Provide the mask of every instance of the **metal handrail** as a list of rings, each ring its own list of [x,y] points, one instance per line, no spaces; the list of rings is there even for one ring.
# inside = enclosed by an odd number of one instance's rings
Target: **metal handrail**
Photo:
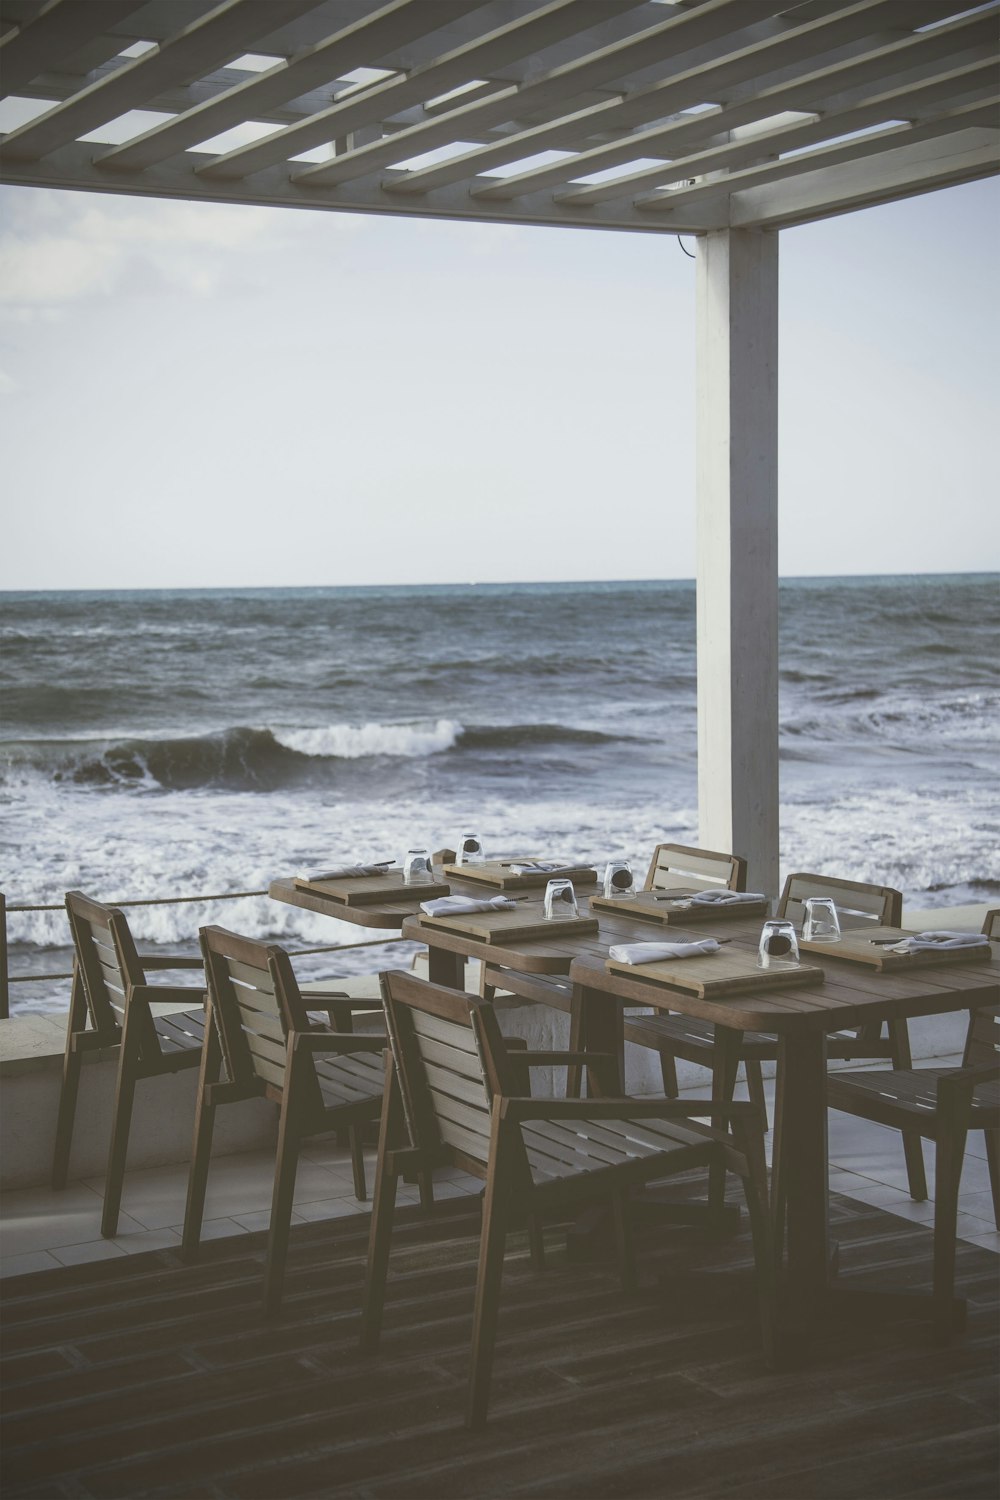
[[[43,982],[73,978],[72,971],[36,974],[9,974],[8,961],[7,914],[14,913],[61,911],[65,909],[63,903],[41,903],[8,905],[5,893],[0,892],[0,1019],[9,1019],[9,984],[15,983]],[[231,900],[268,895],[267,890],[249,890],[206,894],[151,898],[134,898],[106,903],[119,907],[140,907]],[[287,950],[292,957],[386,946],[404,941],[399,935],[376,939]]]

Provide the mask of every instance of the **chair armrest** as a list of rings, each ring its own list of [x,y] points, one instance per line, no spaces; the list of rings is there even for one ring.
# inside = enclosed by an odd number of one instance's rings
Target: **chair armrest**
[[[591,1051],[534,1050],[520,1053],[518,1060],[526,1063],[530,1067],[539,1067],[551,1065],[559,1066],[576,1064],[591,1065],[609,1061],[617,1062],[613,1054]]]
[[[165,955],[140,955],[140,962],[145,969],[203,969],[203,959],[199,956]]]
[[[183,1005],[190,1009],[203,1008],[206,1000],[206,990],[195,986],[188,987],[146,984],[133,986],[127,995],[126,1004],[138,1003],[142,1004],[163,1003]]]
[[[293,1050],[320,1053],[342,1054],[358,1052],[381,1053],[386,1050],[386,1038],[382,1036],[358,1035],[352,1033],[316,1032],[293,1031],[289,1033],[289,1042]]]
[[[724,1104],[718,1101],[651,1100],[624,1096],[618,1098],[562,1099],[502,1098],[500,1102],[501,1116],[521,1122],[530,1120],[615,1119],[644,1119],[677,1120],[705,1118],[727,1122],[741,1120],[760,1123],[760,1112],[757,1105],[747,1102]]]
[[[996,1061],[954,1070],[939,1078],[937,1086],[937,1103],[939,1108],[955,1110],[963,1107],[968,1108],[977,1084],[1000,1080],[1000,1058]]]

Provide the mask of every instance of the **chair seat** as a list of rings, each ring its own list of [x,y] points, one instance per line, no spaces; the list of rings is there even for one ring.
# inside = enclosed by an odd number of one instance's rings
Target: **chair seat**
[[[372,1104],[372,1116],[378,1113],[384,1084],[384,1065],[381,1053],[359,1053],[319,1055],[316,1059],[316,1075],[325,1108]]]
[[[713,1054],[715,1046],[715,1031],[713,1023],[686,1016],[662,1013],[648,1016],[625,1016],[624,1034],[627,1041],[654,1048],[665,1047],[685,1058],[687,1052]],[[764,1033],[745,1032],[740,1045],[740,1056],[774,1060],[778,1053],[778,1040],[776,1036]]]
[[[617,1120],[530,1121],[523,1124],[522,1134],[533,1181],[537,1186],[564,1177],[575,1177],[658,1157],[671,1157],[680,1151],[692,1153],[691,1166],[710,1159],[718,1144],[696,1127],[645,1118],[637,1121]],[[665,1172],[675,1170],[673,1163]]]
[[[193,1011],[175,1012],[153,1017],[153,1021],[162,1054],[191,1053],[200,1054],[204,1039],[205,1013],[203,1007]]]
[[[828,1101],[832,1107],[855,1113],[862,1109],[880,1114],[889,1111],[908,1116],[932,1129],[936,1114],[938,1081],[956,1070],[927,1068],[914,1070],[871,1070],[830,1073],[828,1080]],[[983,1128],[991,1118],[1000,1119],[1000,1084],[991,1081],[978,1085],[973,1094],[969,1124],[974,1128]]]

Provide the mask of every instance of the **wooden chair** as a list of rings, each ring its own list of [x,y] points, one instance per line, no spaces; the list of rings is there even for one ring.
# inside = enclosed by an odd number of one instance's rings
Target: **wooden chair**
[[[806,898],[823,895],[835,899],[842,927],[860,926],[865,923],[899,925],[903,898],[898,890],[809,873],[796,873],[788,876],[775,914],[801,924]],[[626,1018],[624,1032],[626,1040],[655,1049],[659,1054],[665,1095],[677,1097],[676,1058],[715,1068],[715,1031],[711,1023],[678,1015],[660,1014]],[[906,1021],[890,1022],[884,1032],[879,1022],[828,1037],[828,1056],[838,1058],[888,1057],[898,1067],[910,1067],[911,1059]],[[778,1037],[765,1033],[744,1033],[737,1058],[743,1064],[751,1100],[766,1109],[761,1063],[778,1059],[779,1051]],[[907,1137],[907,1156],[914,1198],[927,1196],[918,1138]]]
[[[200,931],[208,988],[208,1017],[201,1057],[194,1140],[181,1251],[190,1259],[198,1253],[216,1107],[252,1097],[268,1098],[280,1106],[277,1152],[264,1284],[266,1311],[276,1312],[281,1299],[295,1181],[301,1140],[314,1135],[347,1129],[350,1135],[356,1195],[366,1196],[361,1129],[379,1116],[383,1084],[382,1054],[385,1038],[319,1029],[311,1020],[286,952],[211,926]],[[226,1078],[220,1081],[223,1062]]]
[[[745,890],[747,862],[740,856],[671,843],[661,843],[654,848],[643,889],[657,890],[683,883],[687,888]],[[481,986],[482,997],[492,999],[500,986],[510,986],[510,991],[523,999],[546,1004],[571,1015],[570,1049],[578,1052],[584,1050],[580,1018],[572,1005],[573,987],[567,977],[513,973],[484,965]],[[567,1094],[579,1098],[582,1088],[582,1069],[574,1064],[567,1073]],[[674,1071],[672,1091],[664,1090],[676,1098],[678,1090]],[[623,903],[623,911],[627,916],[627,903]]]
[[[953,1296],[959,1187],[968,1130],[984,1130],[995,1221],[1000,1230],[1000,1007],[984,1007],[971,1012],[962,1065],[959,1069],[930,1068],[830,1073],[828,1081],[828,1107],[921,1136],[935,1142],[935,1173],[933,1257],[934,1327],[937,1338],[946,1343],[957,1330],[956,1307]],[[1000,909],[990,912],[982,931],[994,940],[1000,942]]]
[[[147,970],[201,968],[200,958],[139,956],[124,913],[75,891],[66,894],[66,906],[75,951],[74,968],[51,1182],[56,1189],[66,1186],[83,1053],[98,1049],[117,1050],[118,1068],[101,1229],[103,1237],[113,1237],[117,1231],[136,1082],[198,1066],[205,1029],[204,990],[148,984]],[[161,1003],[183,1004],[191,1009],[154,1016],[152,1006]]]
[[[392,1052],[387,1069],[362,1324],[362,1349],[374,1352],[380,1337],[398,1175],[449,1163],[485,1180],[467,1424],[479,1428],[486,1420],[506,1233],[512,1222],[547,1215],[564,1216],[590,1200],[613,1202],[621,1281],[627,1291],[636,1284],[626,1200],[631,1187],[719,1161],[743,1179],[752,1224],[765,1348],[770,1355],[773,1268],[761,1123],[755,1106],[612,1098],[532,1100],[528,1080],[530,1067],[574,1061],[574,1054],[512,1050],[504,1041],[491,1003],[397,972],[383,974],[384,1000]],[[617,1078],[617,1061],[590,1055],[588,1062],[605,1084]],[[711,1114],[731,1127],[730,1131],[701,1124],[696,1117]]]

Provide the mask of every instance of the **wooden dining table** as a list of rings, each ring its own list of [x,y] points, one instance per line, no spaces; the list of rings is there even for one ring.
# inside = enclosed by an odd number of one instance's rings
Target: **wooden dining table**
[[[781,1322],[788,1355],[806,1346],[827,1317],[878,1319],[926,1310],[925,1298],[848,1289],[836,1281],[829,1234],[826,1063],[826,1033],[867,1023],[947,1013],[1000,1003],[1000,954],[995,947],[990,959],[913,968],[906,972],[883,973],[827,955],[822,956],[823,982],[707,998],[607,966],[609,945],[666,938],[684,942],[715,935],[753,959],[762,921],[723,912],[686,929],[672,924],[668,932],[630,917],[626,899],[615,912],[600,911],[598,932],[576,933],[569,924],[552,923],[552,935],[489,943],[462,930],[460,922],[434,928],[421,917],[417,891],[412,900],[354,909],[348,918],[368,926],[395,927],[403,937],[427,945],[429,979],[449,987],[463,988],[467,959],[480,959],[503,987],[536,1001],[545,998],[545,977],[562,979],[562,995],[570,984],[586,1049],[616,1055],[623,1076],[623,1018],[626,1007],[647,1007],[709,1020],[716,1026],[715,1094],[724,1096],[744,1032],[769,1032],[780,1037],[777,1116],[781,1121],[773,1168],[780,1182],[784,1218]],[[274,882],[270,894],[314,910],[330,910],[319,897],[294,889],[292,882]],[[482,888],[448,876],[454,893],[483,895]],[[581,892],[580,913],[588,914],[588,902]],[[346,916],[339,906],[331,915]]]

